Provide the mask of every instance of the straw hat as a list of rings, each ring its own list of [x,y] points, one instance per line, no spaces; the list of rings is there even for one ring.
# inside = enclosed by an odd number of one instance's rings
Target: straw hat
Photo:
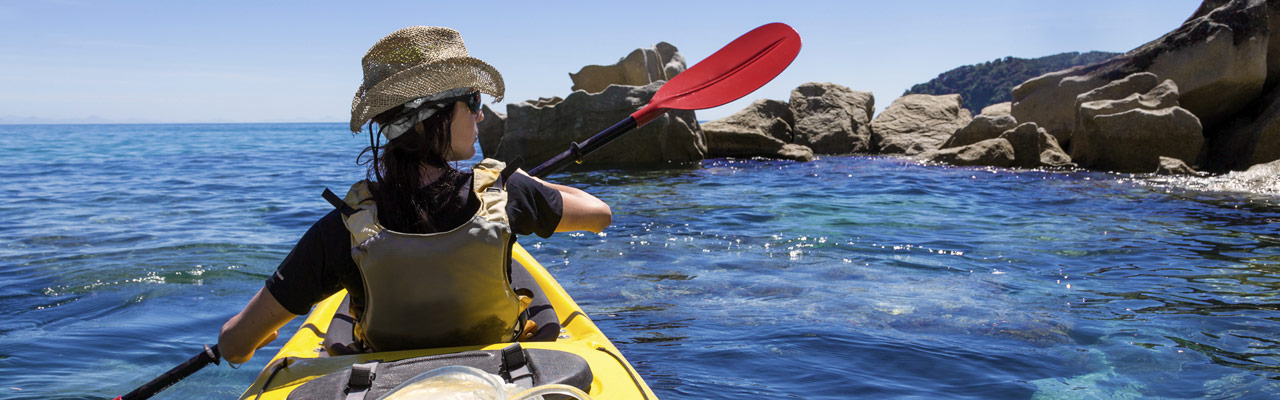
[[[364,124],[380,113],[413,100],[448,90],[467,87],[493,96],[496,102],[502,99],[505,89],[501,74],[490,65],[480,60],[469,56],[462,39],[456,30],[440,27],[414,26],[398,30],[381,39],[370,48],[362,60],[364,80],[353,99],[350,126],[351,132],[359,132]]]

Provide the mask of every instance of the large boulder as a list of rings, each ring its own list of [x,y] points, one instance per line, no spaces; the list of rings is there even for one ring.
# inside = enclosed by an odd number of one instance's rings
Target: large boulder
[[[847,87],[832,83],[810,82],[801,85],[791,92],[789,106],[794,116],[793,135],[793,143],[806,146],[819,154],[844,154],[872,151],[870,123],[874,108],[874,97],[870,92],[854,91]]]
[[[1135,108],[1115,113],[1094,115],[1085,122],[1080,142],[1088,138],[1088,145],[1078,144],[1072,147],[1071,158],[1082,167],[1122,172],[1152,172],[1158,167],[1160,155],[1191,162],[1197,158],[1204,140],[1201,134],[1201,125],[1195,116],[1180,106],[1156,109]]]
[[[963,146],[928,151],[918,154],[917,158],[924,160],[962,166],[984,166],[1007,167],[1012,166],[1015,158],[1015,149],[1009,141],[1003,138],[994,138]]]
[[[1136,93],[1145,93],[1151,90],[1161,83],[1159,79],[1155,74],[1147,72],[1139,72],[1109,83],[1076,96],[1075,103],[1077,110],[1083,103],[1100,100],[1110,100],[1121,99]]]
[[[1076,117],[1075,102],[1077,96],[1110,82],[1099,77],[1075,75],[1085,67],[1074,68],[1042,75],[1027,81],[1014,88],[1011,95],[1013,99],[1010,113],[1016,120],[1024,122],[1034,122],[1051,134],[1064,146],[1070,146]]]
[[[495,111],[486,104],[482,107],[482,111],[484,118],[477,124],[478,130],[478,141],[480,145],[482,153],[487,157],[495,154],[504,132],[505,126],[506,115]]]
[[[1203,147],[1204,140],[1200,122],[1193,114],[1178,106],[1178,88],[1172,80],[1166,80],[1144,93],[1133,93],[1118,99],[1099,99],[1119,96],[1122,92],[1115,90],[1115,86],[1109,85],[1079,96],[1081,100],[1096,99],[1079,104],[1075,140],[1071,148],[1071,158],[1082,167],[1123,172],[1152,172],[1159,166],[1159,156],[1176,158],[1192,164],[1196,161]]]
[[[1071,159],[1061,148],[1054,137],[1048,134],[1046,130],[1040,128],[1034,123],[1025,123],[1002,133],[998,138],[1006,140],[1010,143],[1014,151],[1014,159],[1010,166],[1025,168],[1040,168],[1045,167],[1056,168],[1073,166]]]
[[[982,114],[973,118],[970,123],[958,130],[939,147],[946,148],[964,146],[982,141],[999,137],[1004,132],[1017,126],[1017,121],[1009,114],[1000,114],[992,115]]]
[[[969,124],[972,118],[970,112],[962,106],[961,96],[957,94],[939,95],[912,94],[898,98],[872,122],[872,137],[879,153],[914,155],[930,150],[937,149],[959,129]]]
[[[806,146],[789,143],[793,140],[792,128],[794,117],[787,103],[774,100],[762,99],[754,102],[746,108],[728,117],[701,124],[706,140],[709,157],[762,157],[809,161],[814,158],[813,151]]]
[[[793,142],[793,127],[795,123],[795,117],[789,105],[781,101],[760,98],[744,109],[730,116],[702,124],[704,131],[711,129],[725,130],[732,129],[738,129],[752,131],[771,137],[786,143]]]
[[[592,93],[598,93],[605,90],[611,84],[637,86],[644,86],[653,82],[669,80],[686,69],[686,62],[675,46],[665,42],[661,42],[649,48],[636,49],[615,64],[606,66],[596,65],[585,66],[577,73],[569,73],[570,77],[573,82],[572,91],[582,90]]]
[[[800,161],[811,161],[815,158],[813,151],[805,146],[787,143],[759,132],[732,127],[717,126],[704,129],[708,151],[708,157],[713,158],[725,157],[748,158],[762,157]]]
[[[1003,115],[1011,115],[1012,111],[1012,102],[1003,102],[999,103],[993,104],[983,108],[980,112],[980,115],[996,116]]]
[[[580,142],[624,119],[647,103],[663,83],[657,82],[644,86],[626,86],[612,85],[599,93],[593,94],[578,90],[557,103],[551,105],[529,102],[508,104],[505,129],[493,158],[508,161],[522,156],[526,165],[537,165],[568,149],[571,142]],[[706,158],[706,143],[693,111],[673,110],[584,158],[584,164],[592,167],[638,166],[693,162]]]
[[[1181,104],[1207,126],[1214,126],[1239,111],[1260,93],[1267,78],[1269,29],[1268,2],[1257,0],[1234,0],[1207,4],[1180,27],[1156,40],[1102,63],[1055,72],[1032,79],[1014,88],[1012,113],[1019,122],[1035,122],[1070,147],[1074,127],[1074,100],[1076,96],[1137,72],[1151,72],[1161,77],[1174,80],[1181,91]]]

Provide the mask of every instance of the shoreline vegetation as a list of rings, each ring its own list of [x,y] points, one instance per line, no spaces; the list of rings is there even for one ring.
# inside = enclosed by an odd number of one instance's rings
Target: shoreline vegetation
[[[876,116],[874,94],[831,82],[809,82],[796,87],[787,100],[760,99],[730,117],[700,123],[692,111],[673,111],[584,160],[582,168],[661,166],[721,157],[778,159],[808,161],[824,155],[889,155],[948,165],[1205,176],[1209,175],[1266,177],[1280,174],[1280,23],[1267,17],[1280,14],[1280,1],[1206,0],[1177,29],[1125,53],[1067,53],[1031,60],[1008,58],[949,71],[933,81],[913,87]],[[506,160],[522,157],[529,164],[541,163],[576,141],[585,140],[610,121],[620,120],[647,102],[662,82],[685,70],[687,64],[674,45],[665,42],[633,51],[613,65],[590,65],[571,75],[571,94],[508,104],[504,114],[485,106],[479,142],[485,156]],[[1259,193],[1280,193],[1280,183],[1273,179],[1241,179],[1244,190]],[[1065,67],[1026,79],[1037,65]],[[961,93],[938,93],[947,88],[962,90],[976,98],[967,101]],[[992,98],[1011,100],[988,105]]]

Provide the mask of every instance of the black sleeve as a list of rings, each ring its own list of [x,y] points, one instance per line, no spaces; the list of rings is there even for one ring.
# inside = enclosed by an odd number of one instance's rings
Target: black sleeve
[[[273,275],[266,280],[265,287],[272,296],[291,313],[301,315],[309,313],[312,306],[343,288],[342,280],[354,271],[358,272],[350,255],[350,236],[339,214],[336,210],[327,214],[310,227],[279,266]]]
[[[514,233],[520,235],[536,234],[544,238],[550,237],[554,232],[560,221],[563,214],[561,194],[557,190],[547,187],[527,176],[522,174],[512,174],[508,179],[506,185],[508,196],[507,211],[511,227]]]

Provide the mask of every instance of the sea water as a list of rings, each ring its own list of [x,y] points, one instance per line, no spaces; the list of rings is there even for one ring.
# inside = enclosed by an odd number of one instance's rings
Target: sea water
[[[1197,185],[1143,175],[944,167],[885,157],[823,157],[813,162],[717,159],[659,170],[602,170],[554,175],[550,180],[586,189],[612,205],[615,223],[604,232],[520,238],[615,343],[659,396],[667,399],[740,398],[1269,398],[1280,392],[1280,198],[1197,189]],[[0,387],[0,398],[111,398],[127,392],[216,342],[219,327],[248,301],[308,227],[332,208],[319,195],[326,186],[339,193],[366,174],[355,158],[368,139],[348,133],[344,124],[221,124],[193,125],[0,126]],[[212,365],[162,393],[159,398],[236,398],[283,343],[281,338],[238,369]],[[300,317],[281,331],[286,337],[299,327]]]

